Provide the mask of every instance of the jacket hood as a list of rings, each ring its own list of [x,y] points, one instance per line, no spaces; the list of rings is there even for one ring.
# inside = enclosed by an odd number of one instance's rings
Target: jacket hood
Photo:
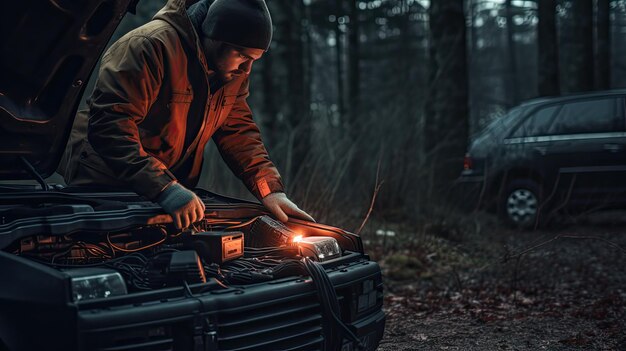
[[[99,57],[132,1],[128,0],[97,0],[63,1],[34,0],[30,1],[7,1],[2,10],[11,16],[3,16],[3,37],[0,43],[0,179],[17,179],[32,178],[32,172],[26,164],[32,165],[35,171],[44,177],[51,175],[56,169],[65,148],[72,126],[78,104],[90,75]],[[172,1],[175,5],[181,1]]]
[[[188,1],[182,0],[169,0],[165,6],[152,18],[165,21],[175,28],[182,40],[188,47],[193,49],[201,63],[206,68],[207,67],[197,30],[205,17],[212,0],[201,0],[192,5],[187,9]]]

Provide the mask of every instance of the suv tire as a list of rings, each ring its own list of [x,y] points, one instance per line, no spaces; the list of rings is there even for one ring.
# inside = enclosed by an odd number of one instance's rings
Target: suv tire
[[[499,211],[501,216],[507,224],[517,228],[532,229],[541,226],[541,212],[545,213],[542,194],[540,185],[535,181],[528,179],[514,179],[509,182],[504,191],[499,202]]]

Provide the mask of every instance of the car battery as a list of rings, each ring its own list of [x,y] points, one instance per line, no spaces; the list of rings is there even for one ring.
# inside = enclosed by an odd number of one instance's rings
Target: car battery
[[[185,246],[194,249],[202,259],[208,262],[220,264],[229,261],[242,257],[244,250],[244,236],[242,232],[237,231],[231,232],[200,232],[190,235],[185,238]]]

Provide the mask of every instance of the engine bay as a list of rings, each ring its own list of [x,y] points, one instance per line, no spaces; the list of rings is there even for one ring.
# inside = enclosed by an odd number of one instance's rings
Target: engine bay
[[[38,235],[23,238],[5,250],[68,273],[72,278],[74,301],[100,298],[162,288],[211,282],[223,286],[258,283],[295,275],[310,275],[314,265],[340,258],[345,252],[338,241],[345,241],[341,233],[333,232],[333,228],[315,224],[317,228],[306,222],[284,224],[266,215],[260,215],[252,218],[238,219],[206,218],[181,231],[170,224],[157,224],[138,227],[130,231],[110,232],[81,232],[58,236],[46,236]]]
[[[170,217],[133,201],[132,206],[109,206],[106,210],[63,213],[54,212],[22,219],[10,219],[0,226],[3,242],[0,257],[6,273],[2,278],[8,308],[4,311],[19,329],[34,322],[28,316],[55,306],[58,310],[37,320],[59,345],[69,342],[77,331],[87,349],[95,349],[95,345],[108,345],[114,348],[123,345],[144,345],[151,342],[176,343],[189,339],[192,331],[201,330],[216,337],[201,342],[216,349],[234,349],[250,343],[249,332],[265,335],[263,343],[274,345],[319,345],[322,341],[328,349],[341,349],[343,344],[363,349],[373,340],[381,340],[384,321],[381,269],[365,255],[360,237],[336,227],[292,218],[286,223],[273,220],[260,205],[242,203],[212,204],[207,206],[204,219],[181,231],[175,228]],[[270,322],[266,329],[255,322],[259,317]],[[304,339],[293,339],[294,335],[307,335]],[[39,346],[25,349],[40,349],[37,339],[32,341]]]

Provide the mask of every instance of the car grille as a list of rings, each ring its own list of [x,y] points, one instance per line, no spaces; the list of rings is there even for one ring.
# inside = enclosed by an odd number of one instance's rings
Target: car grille
[[[205,317],[197,319],[188,315],[182,320],[153,322],[147,325],[121,325],[111,328],[90,331],[85,334],[83,349],[103,351],[178,351],[193,348],[193,344],[206,343],[206,350],[240,351],[251,350],[321,350],[323,340],[322,331],[322,319],[320,306],[314,294],[302,294],[300,295],[229,308],[213,312],[209,310],[201,314]],[[199,327],[208,331],[207,335],[215,335],[215,339],[198,337]],[[210,322],[209,331],[206,325],[199,321],[203,319]]]
[[[226,351],[265,350],[320,350],[323,339],[322,334],[322,318],[319,304],[314,295],[307,295],[289,301],[279,300],[266,303],[261,307],[249,306],[230,311],[221,311],[218,316],[218,328],[217,333],[218,349]]]
[[[99,333],[96,335],[92,335],[87,344],[92,346],[87,346],[86,349],[102,351],[145,351],[149,350],[160,351],[170,351],[175,349],[174,344],[174,331],[179,327],[175,325],[162,325],[158,326],[128,327],[123,329],[119,329],[109,333]]]

